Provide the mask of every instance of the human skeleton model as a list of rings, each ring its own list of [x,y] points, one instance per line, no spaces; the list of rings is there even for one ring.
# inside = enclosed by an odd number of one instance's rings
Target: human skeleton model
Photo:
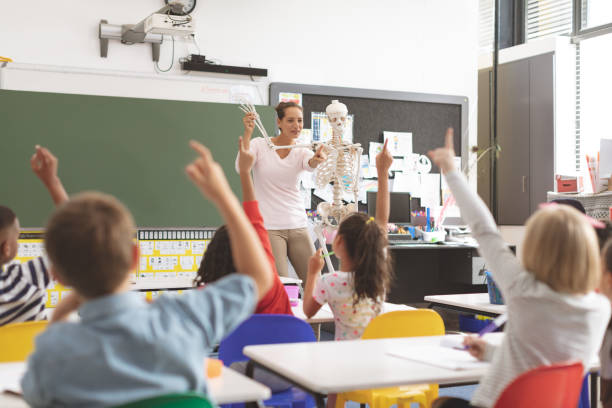
[[[315,172],[316,184],[318,188],[322,188],[333,182],[333,202],[323,202],[318,205],[317,210],[322,220],[315,223],[315,233],[325,254],[327,255],[326,240],[323,232],[327,231],[329,233],[337,229],[342,220],[351,213],[356,212],[359,192],[359,181],[360,159],[363,149],[359,143],[353,144],[342,140],[347,121],[348,111],[346,105],[333,99],[331,104],[327,106],[326,111],[333,133],[331,141],[327,142],[315,142],[307,144],[298,144],[287,146],[275,146],[270,139],[257,114],[255,124],[265,139],[269,147],[275,150],[303,147],[315,150],[322,145],[327,154],[327,159],[316,168]],[[246,113],[256,113],[254,106],[248,103],[242,103],[240,109]],[[344,193],[353,194],[355,202],[344,205],[341,200]],[[334,269],[329,256],[325,256],[328,270],[333,272]]]

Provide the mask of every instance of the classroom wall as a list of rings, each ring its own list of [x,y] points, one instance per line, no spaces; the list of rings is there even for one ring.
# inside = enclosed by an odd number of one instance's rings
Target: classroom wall
[[[328,2],[324,1],[272,0],[260,1],[244,0],[200,1],[193,15],[197,28],[197,37],[202,54],[228,65],[250,65],[269,69],[269,82],[285,82],[460,95],[468,96],[470,105],[470,145],[476,143],[477,49],[477,2],[472,0],[380,0],[375,2],[362,0]],[[0,55],[11,57],[17,62],[103,70],[129,71],[148,75],[155,74],[149,44],[123,45],[116,41],[110,41],[108,58],[99,58],[98,23],[101,18],[112,24],[136,23],[163,5],[162,0],[116,0],[94,1],[70,0],[32,0],[19,5],[18,15],[27,16],[26,23],[12,13],[0,16]],[[175,45],[175,59],[195,51],[195,47],[178,40]],[[171,40],[162,45],[160,67],[167,67],[171,57]],[[182,75],[175,60],[175,66],[168,75]]]

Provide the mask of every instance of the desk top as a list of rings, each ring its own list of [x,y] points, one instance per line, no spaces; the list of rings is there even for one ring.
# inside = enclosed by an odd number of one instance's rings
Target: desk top
[[[314,316],[309,319],[307,319],[303,311],[303,303],[300,298],[298,306],[293,306],[292,309],[294,316],[306,321],[308,324],[323,323],[334,322],[334,318],[333,313],[327,303],[321,307],[321,308]],[[400,310],[414,310],[415,308],[406,305],[400,304],[394,304],[386,302],[383,305],[382,313]]]
[[[259,364],[312,391],[322,394],[334,393],[362,389],[390,387],[408,384],[437,383],[442,384],[476,382],[485,374],[488,364],[483,364],[477,368],[461,370],[452,370],[392,356],[387,352],[403,348],[419,346],[439,346],[443,336],[424,337],[301,343],[249,346],[245,347],[244,354]],[[504,333],[490,333],[485,338],[492,342],[500,342]]]
[[[506,312],[506,305],[496,305],[490,303],[488,293],[472,293],[470,294],[433,295],[424,297],[424,300],[436,304],[453,306],[474,311],[475,313],[480,312],[486,312],[496,314],[502,314]]]
[[[263,400],[267,399],[271,396],[271,392],[269,388],[227,367],[223,367],[221,376],[207,380],[209,394],[217,404],[225,404]],[[20,362],[18,363],[0,363],[0,392],[6,389],[15,390],[21,390],[19,383],[21,378],[26,371],[26,362]],[[28,406],[24,400],[20,397],[0,393],[0,402],[0,406],[4,408],[27,408]]]

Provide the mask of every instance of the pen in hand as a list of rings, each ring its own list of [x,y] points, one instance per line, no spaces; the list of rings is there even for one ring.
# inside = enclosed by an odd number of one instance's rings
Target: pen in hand
[[[334,251],[331,251],[325,254],[321,254],[321,258],[324,258],[328,256],[334,255]]]

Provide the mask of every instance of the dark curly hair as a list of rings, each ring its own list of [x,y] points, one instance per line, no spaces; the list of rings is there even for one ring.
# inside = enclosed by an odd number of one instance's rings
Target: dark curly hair
[[[227,227],[224,225],[217,229],[205,252],[198,270],[197,275],[194,280],[194,285],[199,286],[213,282],[236,271],[233,261],[231,250],[229,233]]]
[[[0,231],[1,231],[10,226],[12,226],[15,221],[16,217],[16,214],[9,208],[5,206],[0,205]]]
[[[344,219],[339,226],[338,234],[342,237],[346,249],[355,267],[354,276],[354,287],[355,293],[354,304],[367,297],[377,302],[388,292],[393,276],[392,263],[388,246],[387,233],[372,219],[362,213],[355,213]]]

